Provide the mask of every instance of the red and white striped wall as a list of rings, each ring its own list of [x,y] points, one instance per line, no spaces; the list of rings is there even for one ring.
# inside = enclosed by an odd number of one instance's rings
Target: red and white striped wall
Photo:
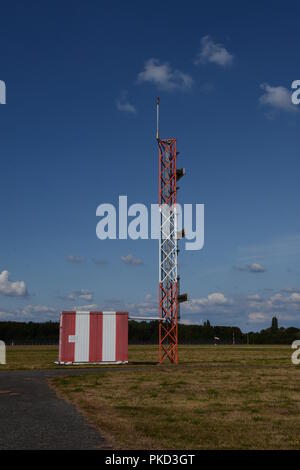
[[[116,362],[128,362],[128,312],[91,312],[79,311],[65,312],[61,312],[60,323],[59,354],[59,363],[87,363]]]

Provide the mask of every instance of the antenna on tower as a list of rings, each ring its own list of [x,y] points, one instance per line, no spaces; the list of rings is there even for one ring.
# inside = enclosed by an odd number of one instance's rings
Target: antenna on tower
[[[159,140],[159,95],[157,98],[157,124],[156,139]]]
[[[159,97],[157,97],[157,127],[156,138],[158,143],[159,153],[159,197],[160,219],[159,256],[159,363],[161,364],[166,360],[176,364],[178,363],[178,322],[180,318],[180,314],[179,307],[180,303],[187,301],[188,297],[186,293],[180,293],[180,278],[178,274],[178,241],[185,236],[184,230],[177,230],[177,218],[176,214],[177,192],[177,181],[183,177],[185,173],[184,168],[178,169],[176,162],[178,153],[177,150],[176,138],[159,139]]]

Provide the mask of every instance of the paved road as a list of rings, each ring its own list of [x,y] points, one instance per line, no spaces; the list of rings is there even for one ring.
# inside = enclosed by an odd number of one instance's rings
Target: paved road
[[[80,375],[97,370],[103,372],[103,369],[82,369],[74,370],[35,371],[20,371],[0,372],[0,449],[102,449],[109,449],[107,443],[94,427],[90,425],[74,406],[57,397],[54,391],[47,384],[47,378],[60,375]]]

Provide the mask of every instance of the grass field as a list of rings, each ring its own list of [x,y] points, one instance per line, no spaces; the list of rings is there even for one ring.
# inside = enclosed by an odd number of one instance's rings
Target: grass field
[[[58,346],[8,346],[6,349],[6,365],[0,365],[0,370],[17,370],[40,369],[50,369],[54,368],[59,367],[54,364],[58,357]]]
[[[180,348],[180,366],[156,366],[157,348],[146,346],[130,347],[130,367],[121,365],[121,371],[110,371],[80,376],[55,378],[53,382],[58,394],[71,401],[94,423],[107,438],[115,449],[300,449],[300,368],[291,364],[291,349],[287,346],[258,347],[194,346]]]
[[[60,369],[65,366],[60,366],[55,364],[58,358],[58,346],[51,346],[7,346],[6,351],[6,365],[0,365],[0,370],[13,370],[56,369]],[[144,363],[145,366],[143,347],[142,350],[133,346],[130,350],[131,355],[129,367],[137,364],[141,365]],[[157,348],[151,347],[147,349],[147,359],[153,366],[157,360]],[[65,368],[90,368],[92,369],[99,366],[93,365],[69,365]]]
[[[96,372],[92,366],[89,375],[58,377],[51,381],[59,395],[73,402],[99,429],[115,449],[300,449],[300,367],[291,364],[291,348],[287,346],[182,346],[179,351],[180,363],[177,367],[169,365],[157,366],[157,346],[130,346],[129,351],[129,365],[115,366],[113,371]],[[7,366],[0,366],[0,370],[63,368],[54,364],[58,354],[58,348],[53,346],[19,347],[15,346],[7,348]]]

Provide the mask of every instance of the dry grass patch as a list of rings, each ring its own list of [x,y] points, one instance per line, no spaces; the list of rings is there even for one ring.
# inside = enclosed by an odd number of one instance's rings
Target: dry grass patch
[[[98,373],[82,376],[54,379],[54,385],[64,396],[76,404],[98,427],[116,449],[300,449],[300,368],[292,365],[290,358],[291,350],[287,347],[238,347],[182,347],[180,351],[180,365],[159,367],[155,365],[134,370],[127,367],[112,372]],[[153,359],[154,348],[144,347],[131,348],[132,361],[135,365],[145,363],[150,364]]]

